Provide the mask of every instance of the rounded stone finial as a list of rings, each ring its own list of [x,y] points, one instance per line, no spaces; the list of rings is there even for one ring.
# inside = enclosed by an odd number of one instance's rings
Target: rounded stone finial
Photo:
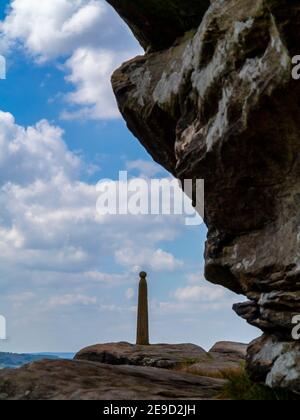
[[[147,273],[143,271],[140,273],[140,277],[142,278],[146,278],[147,277]]]

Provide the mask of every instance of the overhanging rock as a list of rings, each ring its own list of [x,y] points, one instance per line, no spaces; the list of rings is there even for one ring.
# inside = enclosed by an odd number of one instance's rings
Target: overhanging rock
[[[235,306],[236,312],[251,324],[261,329],[266,334],[249,348],[248,366],[253,378],[275,387],[281,386],[300,393],[300,371],[294,364],[299,360],[300,343],[292,338],[293,316],[300,313],[300,152],[300,82],[292,79],[292,56],[300,53],[300,3],[289,0],[214,0],[204,16],[200,12],[196,31],[184,32],[193,27],[194,23],[172,35],[166,43],[156,43],[151,37],[166,39],[164,34],[173,28],[172,5],[188,10],[176,0],[165,2],[165,9],[156,15],[151,1],[131,2],[137,5],[136,12],[130,15],[130,26],[145,46],[152,45],[152,52],[124,64],[113,76],[113,86],[120,109],[130,128],[154,159],[179,178],[204,178],[206,186],[205,221],[209,230],[205,254],[207,279],[248,297],[249,303]],[[117,7],[119,2],[111,0],[120,14],[128,21],[128,9]],[[154,24],[141,27],[138,8],[147,23],[147,15]],[[183,35],[174,42],[173,38]]]
[[[158,50],[169,47],[173,44],[175,40],[186,32],[199,26],[199,22],[210,5],[210,0],[107,0],[127,23],[144,49]]]

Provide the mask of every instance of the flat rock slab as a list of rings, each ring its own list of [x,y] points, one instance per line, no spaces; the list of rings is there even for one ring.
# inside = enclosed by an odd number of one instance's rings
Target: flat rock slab
[[[113,366],[84,361],[71,361],[61,360],[55,361],[46,360],[36,362],[16,370],[6,369],[0,371],[0,400],[142,400],[146,399],[155,400],[189,399],[198,400],[216,399],[224,385],[225,381],[218,379],[205,378],[180,372],[175,372],[163,369],[128,366]]]
[[[147,346],[139,346],[126,343],[109,343],[107,344],[100,344],[88,347],[80,351],[75,357],[76,360],[84,360],[114,365],[124,365],[147,366],[169,369],[177,368],[184,364],[189,364],[206,361],[209,361],[209,357],[206,351],[197,345],[189,344],[178,344],[174,345],[168,344],[158,344]]]

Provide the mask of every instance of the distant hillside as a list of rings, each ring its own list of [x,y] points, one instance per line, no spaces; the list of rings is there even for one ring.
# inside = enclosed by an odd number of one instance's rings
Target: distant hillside
[[[42,356],[45,358],[50,358],[50,359],[54,357],[61,359],[66,359],[71,360],[75,357],[75,353],[63,352],[51,352],[45,353],[47,352],[41,352],[43,353],[33,354],[34,355]]]
[[[22,354],[8,353],[0,352],[0,369],[9,368],[18,368],[26,364],[36,361],[44,359],[57,359],[60,357],[53,355],[40,355],[26,354]]]

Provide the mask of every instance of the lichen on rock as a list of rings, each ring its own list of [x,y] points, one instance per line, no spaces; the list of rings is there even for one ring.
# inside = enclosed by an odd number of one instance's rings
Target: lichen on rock
[[[154,1],[131,2],[130,25],[142,43],[152,48],[147,53],[126,63],[114,73],[112,80],[119,107],[130,129],[156,161],[180,179],[201,178],[205,180],[205,221],[209,230],[205,254],[207,279],[248,297],[249,302],[234,306],[236,312],[251,324],[261,329],[265,335],[250,347],[248,355],[248,368],[253,376],[273,387],[282,386],[300,394],[299,368],[290,367],[299,360],[300,343],[292,339],[292,316],[300,312],[299,302],[300,296],[300,153],[300,83],[292,79],[292,56],[299,53],[300,29],[300,4],[286,0],[213,0],[210,7],[186,20],[186,25],[169,37],[165,36],[168,27],[173,28],[173,6],[186,12],[193,2],[168,1],[164,3],[164,9],[155,17]],[[154,22],[166,22],[163,27],[144,25],[135,17],[141,14]],[[117,0],[109,0],[128,23],[128,16]],[[150,38],[159,36],[168,42],[157,43]],[[271,353],[277,356],[264,361],[264,354]]]

